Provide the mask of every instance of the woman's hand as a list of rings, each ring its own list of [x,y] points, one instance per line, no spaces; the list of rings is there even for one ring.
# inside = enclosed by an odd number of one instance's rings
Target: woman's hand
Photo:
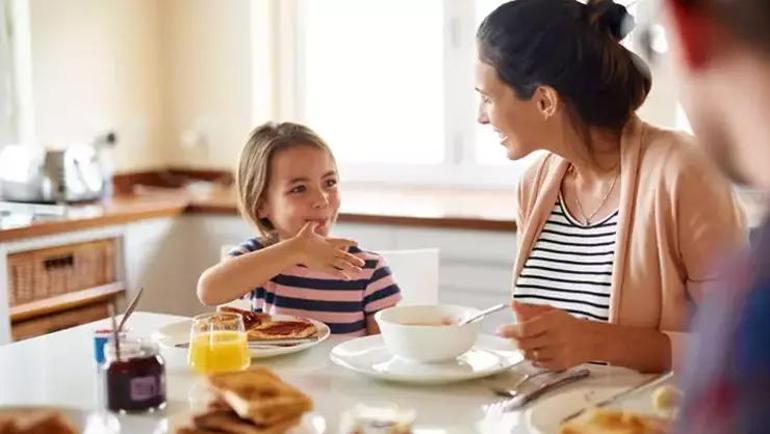
[[[553,370],[564,370],[592,360],[592,346],[591,339],[592,335],[588,321],[577,319],[565,311],[548,306],[540,306],[513,302],[512,306],[517,318],[517,323],[500,327],[497,332],[501,336],[514,339],[524,354],[525,358],[533,362],[535,366]]]
[[[361,259],[347,252],[347,248],[358,245],[354,240],[334,238],[326,238],[315,233],[316,222],[308,222],[290,242],[294,251],[297,263],[304,265],[310,268],[338,276],[349,281],[351,274],[360,272],[365,262]]]

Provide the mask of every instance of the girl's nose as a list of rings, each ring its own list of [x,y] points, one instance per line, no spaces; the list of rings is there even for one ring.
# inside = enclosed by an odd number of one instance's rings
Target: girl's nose
[[[329,200],[328,193],[323,191],[320,191],[317,197],[316,197],[314,206],[317,208],[323,208],[329,205]]]

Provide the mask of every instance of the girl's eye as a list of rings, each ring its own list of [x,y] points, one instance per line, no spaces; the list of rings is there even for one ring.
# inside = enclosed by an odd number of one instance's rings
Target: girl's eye
[[[484,95],[482,95],[482,102],[485,104],[487,104],[491,102],[491,100],[488,96]]]
[[[289,192],[291,194],[296,194],[305,192],[306,190],[305,186],[300,185],[300,186],[293,187]]]
[[[338,181],[335,179],[329,179],[325,181],[326,188],[327,187],[333,187],[337,185]]]

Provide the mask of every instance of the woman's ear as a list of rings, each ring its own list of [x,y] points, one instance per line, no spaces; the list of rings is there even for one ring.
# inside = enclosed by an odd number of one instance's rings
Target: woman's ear
[[[539,111],[546,120],[552,117],[557,112],[560,100],[558,93],[555,89],[549,86],[539,86],[536,90],[534,96]]]

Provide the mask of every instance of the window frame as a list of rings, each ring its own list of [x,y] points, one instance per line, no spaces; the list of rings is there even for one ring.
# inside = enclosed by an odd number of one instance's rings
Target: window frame
[[[526,167],[513,162],[503,162],[499,165],[487,165],[476,162],[475,133],[478,105],[478,97],[473,87],[473,64],[470,60],[475,54],[475,1],[442,0],[444,28],[444,130],[444,161],[438,164],[374,163],[339,163],[342,181],[357,183],[381,183],[424,186],[489,187],[513,187]],[[305,70],[303,64],[305,49],[303,42],[306,16],[307,12],[303,0],[291,0],[281,4],[293,21],[290,26],[296,30],[292,35],[283,37],[289,43],[283,45],[294,53],[289,66],[285,59],[281,61],[283,71],[291,71],[293,85],[283,90],[282,118],[305,120],[302,97]],[[488,146],[499,146],[496,142]]]

